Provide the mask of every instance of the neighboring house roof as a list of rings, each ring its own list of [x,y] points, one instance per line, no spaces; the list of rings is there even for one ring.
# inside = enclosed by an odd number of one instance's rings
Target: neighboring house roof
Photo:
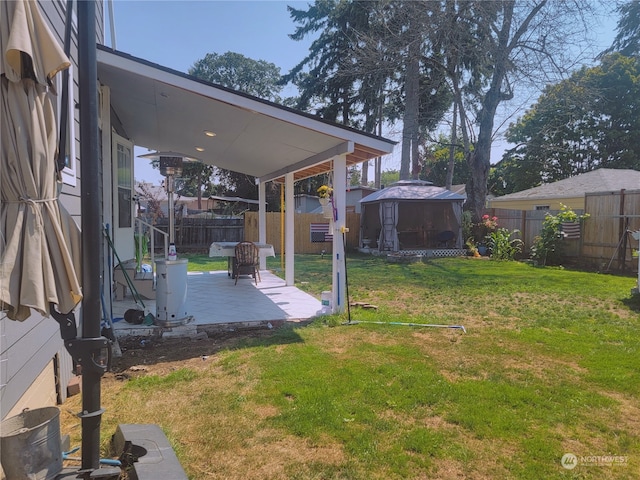
[[[360,203],[368,203],[377,201],[388,200],[421,201],[427,200],[448,201],[464,201],[465,197],[444,188],[435,186],[431,182],[419,180],[402,180],[391,184],[385,188],[369,195],[360,200]]]
[[[373,192],[378,190],[377,188],[368,186],[360,185],[349,185],[351,186],[347,186],[347,191],[357,191],[359,190],[363,192]]]
[[[214,195],[207,197],[210,199],[219,201],[232,202],[244,203],[251,204],[259,205],[260,201],[252,199],[247,199],[240,197],[212,196]]]
[[[294,173],[294,181],[331,171],[333,157],[345,154],[347,167],[391,152],[396,142],[367,133],[237,91],[207,82],[178,71],[98,45],[97,57],[99,81],[110,88],[110,102],[119,124],[113,124],[128,138],[132,139],[136,145],[153,149],[175,151],[200,160],[207,164],[258,177],[261,181],[282,180],[287,173]],[[216,134],[210,137],[206,135],[207,130]],[[204,150],[196,152],[196,146]]]
[[[629,169],[613,169],[601,168],[596,170],[526,190],[498,197],[492,199],[492,203],[515,200],[582,197],[587,193],[611,191],[618,191],[622,189],[633,190],[640,189],[640,171]]]

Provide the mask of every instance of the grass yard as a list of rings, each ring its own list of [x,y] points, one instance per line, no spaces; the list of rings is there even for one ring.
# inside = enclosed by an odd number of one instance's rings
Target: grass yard
[[[375,304],[378,310],[351,308],[352,325],[345,325],[346,315],[322,317],[307,325],[288,325],[257,338],[239,338],[224,344],[214,337],[191,344],[192,355],[168,362],[160,345],[157,358],[143,368],[104,376],[102,396],[104,409],[102,435],[105,455],[110,437],[119,423],[157,423],[164,429],[190,479],[640,479],[640,298],[631,296],[635,278],[529,266],[523,263],[466,258],[444,259],[409,265],[387,263],[382,257],[352,255],[347,262],[350,300]],[[296,256],[296,285],[316,296],[330,287],[331,256]],[[69,413],[81,410],[79,397],[72,397],[63,407],[63,432],[79,437],[79,421]],[[226,269],[226,260],[202,258],[201,265],[191,256],[189,264],[207,270]],[[370,322],[464,325],[466,331],[415,326],[383,325]],[[561,463],[564,454],[577,455],[577,464]],[[279,269],[279,259],[269,259],[269,269]]]

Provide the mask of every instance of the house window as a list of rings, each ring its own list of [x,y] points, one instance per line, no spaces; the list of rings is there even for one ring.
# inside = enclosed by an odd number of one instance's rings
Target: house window
[[[132,203],[133,199],[132,190],[132,160],[131,149],[125,145],[117,144],[117,165],[118,199],[118,220],[120,228],[132,227]]]
[[[535,210],[550,210],[550,206],[548,205],[536,205],[535,208]]]

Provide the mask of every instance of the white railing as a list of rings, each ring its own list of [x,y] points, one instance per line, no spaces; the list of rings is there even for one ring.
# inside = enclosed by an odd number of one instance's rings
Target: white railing
[[[163,258],[167,258],[169,249],[169,234],[146,222],[139,218],[135,218],[135,222],[138,238],[142,238],[143,232],[143,226],[145,226],[149,229],[150,235],[150,244],[149,248],[151,259],[151,264],[154,281],[154,287],[155,285],[156,274],[155,267],[155,237],[154,232],[157,232],[163,235],[164,243],[164,254]],[[139,241],[136,248],[138,249],[138,258],[142,259],[143,255],[142,248],[142,242]]]

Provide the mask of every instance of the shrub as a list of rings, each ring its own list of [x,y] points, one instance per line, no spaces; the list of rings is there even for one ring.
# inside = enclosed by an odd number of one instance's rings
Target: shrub
[[[561,205],[561,211],[555,215],[547,214],[544,219],[540,235],[535,237],[533,245],[531,249],[531,258],[540,265],[560,265],[563,256],[562,229],[562,223],[582,221],[590,216],[587,214],[579,215],[565,205]]]
[[[473,237],[474,233],[473,228],[474,226],[472,220],[472,215],[470,211],[464,211],[462,215],[462,228],[463,238],[469,239],[469,238]]]
[[[518,254],[522,251],[523,241],[518,238],[512,238],[512,236],[520,233],[518,229],[510,232],[507,228],[499,228],[487,235],[487,241],[488,247],[491,251],[491,258],[498,260],[514,260],[517,254]]]

